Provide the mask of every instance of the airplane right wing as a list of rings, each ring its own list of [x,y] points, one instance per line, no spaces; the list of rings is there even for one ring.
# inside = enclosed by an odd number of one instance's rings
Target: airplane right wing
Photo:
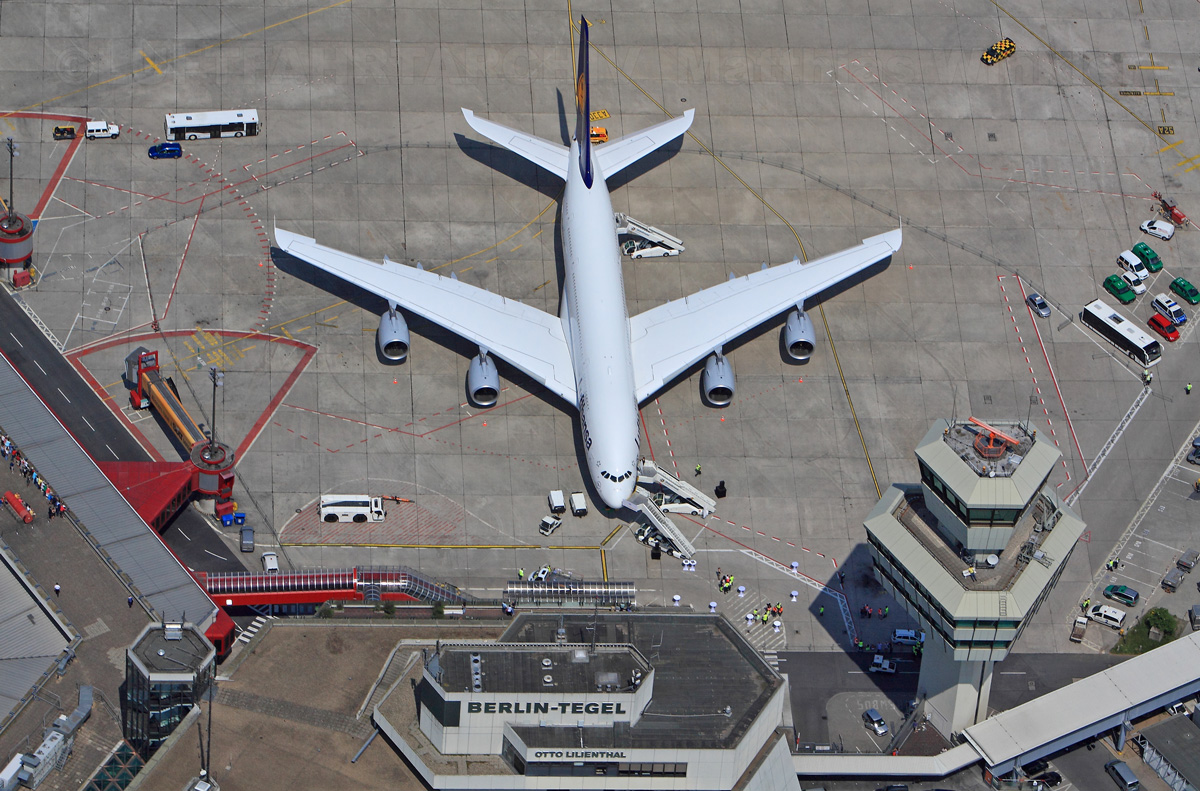
[[[565,180],[569,163],[569,149],[565,146],[478,117],[470,110],[462,107],[462,112],[468,124],[478,133]]]
[[[630,328],[637,403],[645,401],[677,375],[724,344],[771,318],[864,269],[888,258],[901,247],[902,232],[898,229],[865,240],[858,246],[806,263],[798,261],[767,268],[705,289],[682,299],[671,301],[630,318]]]
[[[319,244],[314,239],[275,228],[275,240],[280,249],[344,280],[391,301],[486,349],[544,385],[572,405],[577,405],[573,364],[560,319],[536,308],[451,278],[386,260],[381,264]]]

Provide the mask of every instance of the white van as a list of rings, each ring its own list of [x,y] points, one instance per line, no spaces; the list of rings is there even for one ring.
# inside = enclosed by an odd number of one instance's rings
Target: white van
[[[261,562],[264,572],[270,574],[274,574],[279,572],[279,567],[277,553],[272,551],[268,551],[261,554]]]
[[[1160,293],[1154,297],[1152,304],[1153,309],[1160,314],[1176,325],[1181,325],[1187,322],[1187,316],[1179,305],[1167,293]]]
[[[320,496],[319,516],[323,522],[382,522],[387,515],[382,506],[382,499],[364,494],[331,494]]]
[[[1136,276],[1139,280],[1144,281],[1150,279],[1150,274],[1144,263],[1131,251],[1128,250],[1121,253],[1117,258],[1117,262],[1118,266]]]
[[[97,138],[118,138],[120,131],[120,126],[102,120],[98,121],[88,121],[86,125],[85,134],[88,140],[93,140]]]
[[[551,490],[548,496],[548,503],[550,511],[554,514],[559,514],[565,512],[566,506],[564,494],[562,490]]]
[[[570,495],[570,504],[572,515],[577,517],[581,517],[587,514],[588,510],[585,495],[581,492],[575,492]]]
[[[891,642],[895,644],[906,645],[923,645],[925,638],[924,633],[915,630],[901,629],[897,629],[892,632]]]
[[[1094,605],[1089,612],[1089,616],[1092,620],[1110,627],[1114,629],[1120,629],[1122,626],[1127,614],[1126,612],[1117,608],[1106,605]]]

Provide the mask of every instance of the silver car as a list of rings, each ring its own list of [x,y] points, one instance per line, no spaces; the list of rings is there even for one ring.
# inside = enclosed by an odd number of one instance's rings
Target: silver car
[[[1026,301],[1029,307],[1038,315],[1044,318],[1048,318],[1051,314],[1051,309],[1049,305],[1040,294],[1033,292],[1027,296]]]

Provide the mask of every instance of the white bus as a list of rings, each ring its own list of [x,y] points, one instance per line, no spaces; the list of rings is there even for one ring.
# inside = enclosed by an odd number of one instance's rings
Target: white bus
[[[166,114],[164,127],[166,140],[195,140],[199,138],[236,137],[257,135],[261,129],[256,109],[243,109],[227,111],[214,111]]]
[[[1097,299],[1085,305],[1080,315],[1082,322],[1145,367],[1155,366],[1159,361],[1162,353],[1161,344],[1102,301]]]
[[[321,496],[319,510],[320,517],[323,522],[382,522],[387,515],[382,506],[382,498],[361,494],[331,494]]]

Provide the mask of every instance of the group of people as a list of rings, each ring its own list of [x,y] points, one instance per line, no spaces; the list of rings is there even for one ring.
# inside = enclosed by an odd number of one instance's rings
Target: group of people
[[[734,574],[721,576],[719,567],[717,571],[719,582],[719,590],[723,593],[727,594],[732,590],[734,581]]]
[[[38,488],[47,499],[48,507],[48,519],[66,513],[67,507],[57,496],[46,481],[32,466],[6,435],[0,433],[0,456],[8,460],[10,472],[19,472],[24,477],[27,484],[31,484]]]
[[[889,616],[890,606],[885,606],[877,609],[865,604],[860,609],[860,617],[869,619],[873,617],[876,612],[882,620]]]
[[[1116,571],[1118,568],[1118,561],[1115,557],[1106,561],[1105,567],[1106,571]],[[1197,483],[1200,485],[1200,482]]]
[[[772,618],[781,618],[783,609],[781,604],[775,605],[768,605],[762,609],[755,608],[747,617],[748,622],[758,622],[766,626]]]

